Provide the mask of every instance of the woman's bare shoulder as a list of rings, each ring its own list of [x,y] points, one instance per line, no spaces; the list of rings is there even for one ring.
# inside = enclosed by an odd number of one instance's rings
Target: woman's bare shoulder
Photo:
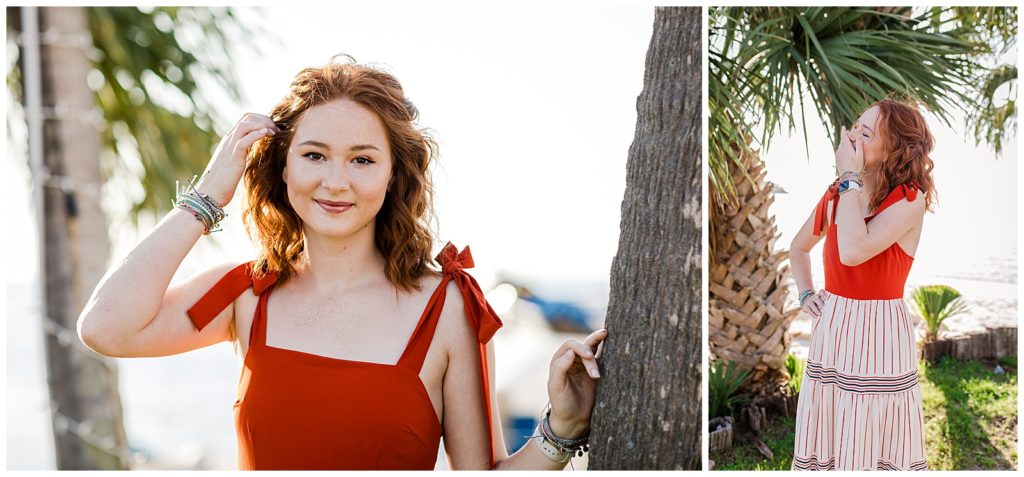
[[[433,292],[439,284],[443,277],[442,273],[428,269],[419,279],[420,292],[429,294]]]
[[[460,349],[465,348],[475,342],[475,335],[467,320],[464,306],[462,293],[455,280],[449,280],[445,289],[445,296],[434,337],[443,341],[450,352]],[[435,292],[443,279],[442,273],[430,271],[421,282],[424,290],[431,294]]]

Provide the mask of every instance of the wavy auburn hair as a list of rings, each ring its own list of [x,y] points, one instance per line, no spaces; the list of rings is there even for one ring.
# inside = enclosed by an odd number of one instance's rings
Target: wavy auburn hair
[[[922,114],[915,102],[892,99],[884,99],[873,104],[868,108],[877,106],[879,110],[877,133],[882,140],[882,158],[877,181],[877,187],[871,198],[870,209],[875,210],[879,207],[886,196],[898,185],[909,182],[915,182],[920,190],[924,193],[926,209],[931,210],[936,194],[932,173],[934,164],[929,155],[934,147],[934,139]]]
[[[304,112],[314,106],[338,99],[351,100],[374,112],[384,124],[392,154],[392,178],[383,204],[375,219],[375,245],[386,261],[385,275],[396,287],[406,290],[419,289],[418,279],[429,270],[433,237],[428,224],[433,215],[432,184],[427,168],[437,153],[437,145],[425,131],[414,124],[419,112],[405,96],[400,84],[394,76],[377,68],[351,63],[329,63],[324,67],[302,69],[291,83],[290,93],[273,108],[269,115],[274,122],[285,125],[278,134],[260,139],[250,149],[244,174],[247,197],[243,218],[250,237],[257,242],[260,250],[253,268],[257,274],[276,273],[278,282],[283,283],[295,273],[292,262],[300,257],[304,249],[302,221],[290,205],[282,176],[288,150],[295,133],[295,127]]]

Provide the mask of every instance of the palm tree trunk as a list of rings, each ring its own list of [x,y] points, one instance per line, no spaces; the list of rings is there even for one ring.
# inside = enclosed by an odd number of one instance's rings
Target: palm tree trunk
[[[26,88],[41,87],[40,104],[32,104],[31,95],[26,93],[26,109],[29,117],[42,115],[42,130],[30,128],[30,135],[41,135],[41,159],[33,168],[33,180],[42,190],[41,236],[43,257],[45,353],[58,469],[125,469],[129,467],[127,438],[123,426],[115,364],[82,346],[75,330],[78,315],[104,271],[108,253],[107,227],[100,205],[101,175],[99,157],[101,147],[94,96],[85,79],[91,65],[86,55],[91,45],[84,8],[38,8],[39,41],[38,45],[26,44],[25,49],[38,48],[38,78],[31,80],[26,76]],[[23,25],[26,31],[37,26],[30,21]],[[33,66],[25,64],[27,74]],[[29,81],[38,81],[38,85],[28,85]]]
[[[709,337],[712,353],[716,359],[736,362],[739,367],[754,370],[749,382],[751,387],[758,392],[770,391],[777,379],[784,376],[784,361],[789,349],[790,339],[787,333],[790,324],[800,311],[797,306],[787,306],[788,288],[788,251],[775,249],[775,242],[778,237],[774,218],[768,210],[773,201],[774,185],[765,180],[765,167],[755,151],[742,156],[744,170],[730,161],[729,170],[736,188],[737,201],[710,208],[712,255],[709,260]]]
[[[700,469],[701,455],[701,266],[701,138],[702,91],[701,8],[656,8],[653,36],[647,54],[644,87],[638,101],[638,116],[635,137],[629,153],[618,250],[612,266],[610,299],[606,322],[609,333],[602,361],[602,377],[592,421],[592,450],[589,469]]]

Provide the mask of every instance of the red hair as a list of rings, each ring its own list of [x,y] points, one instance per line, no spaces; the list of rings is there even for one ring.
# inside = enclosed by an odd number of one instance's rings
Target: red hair
[[[870,210],[877,210],[886,196],[898,185],[912,182],[924,193],[926,209],[931,210],[936,194],[932,172],[934,164],[929,155],[934,147],[934,139],[923,116],[915,103],[889,99],[885,99],[870,105],[879,109],[878,122],[878,135],[882,140],[882,159],[878,174],[877,187],[870,200]]]
[[[289,203],[282,175],[288,149],[294,136],[294,128],[303,113],[312,107],[337,99],[349,99],[374,112],[384,123],[393,158],[392,179],[383,204],[375,219],[375,245],[385,260],[385,275],[396,287],[407,290],[419,289],[418,279],[430,269],[433,235],[428,225],[432,212],[432,183],[428,174],[429,163],[437,154],[437,146],[427,133],[414,124],[419,112],[405,96],[399,82],[390,74],[364,65],[332,63],[322,67],[302,69],[292,82],[290,93],[272,109],[269,115],[274,121],[286,125],[279,134],[258,140],[250,149],[244,174],[247,197],[243,218],[250,236],[259,244],[260,250],[253,268],[258,273],[276,272],[278,283],[282,283],[295,273],[292,262],[300,257],[304,249],[302,222]]]

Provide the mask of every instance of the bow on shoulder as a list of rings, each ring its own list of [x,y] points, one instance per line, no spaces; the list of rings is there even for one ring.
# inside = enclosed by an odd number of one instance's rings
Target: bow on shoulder
[[[837,203],[832,202],[838,195],[838,189],[839,179],[837,178],[828,188],[816,206],[813,233],[816,236],[820,236],[828,228],[827,219],[827,207],[829,203],[833,203],[833,217]]]
[[[229,271],[205,294],[186,312],[196,327],[200,331],[243,292],[251,287],[254,295],[260,295],[276,282],[278,275],[274,272],[268,272],[260,274],[255,274],[252,269],[254,262],[250,262],[241,264]]]
[[[909,201],[913,201],[916,199],[918,191],[921,189],[920,185],[915,181],[911,181],[897,186],[902,189],[902,195]]]
[[[464,306],[469,323],[477,333],[478,342],[486,344],[503,324],[497,314],[490,306],[476,280],[464,270],[475,267],[469,247],[464,247],[461,252],[449,241],[436,257],[436,261],[441,265],[443,276],[443,281],[454,280],[463,297]],[[446,283],[440,284],[443,288]]]

